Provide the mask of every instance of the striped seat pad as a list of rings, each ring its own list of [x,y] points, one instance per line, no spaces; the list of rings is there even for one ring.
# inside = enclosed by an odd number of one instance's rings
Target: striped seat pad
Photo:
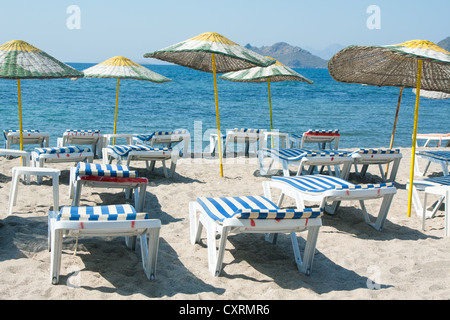
[[[306,209],[303,211],[292,209],[281,209],[268,199],[261,196],[245,196],[243,197],[218,197],[214,198],[206,197],[201,197],[197,198],[197,201],[205,211],[213,220],[221,222],[228,218],[247,219],[299,219],[316,218],[322,215],[322,209]]]
[[[65,154],[78,153],[89,152],[91,151],[89,147],[70,146],[66,146],[64,147],[54,147],[36,148],[34,149],[36,153],[40,155],[47,154]]]
[[[443,151],[438,150],[434,151],[419,151],[418,154],[421,155],[433,158],[440,160],[446,161],[450,161],[450,151]]]
[[[76,176],[83,176],[87,175],[92,176],[118,177],[124,177],[133,178],[137,177],[137,172],[134,170],[130,170],[128,166],[122,165],[103,164],[99,164],[87,163],[82,162],[78,164],[76,170]]]
[[[309,129],[308,131],[303,134],[303,135],[308,136],[340,136],[339,130],[338,129],[332,130],[317,130]]]
[[[150,134],[135,134],[132,136],[142,141],[148,141],[153,140],[151,139],[155,137],[168,136],[173,135],[186,134],[187,131],[185,130],[176,130],[172,131],[157,131]]]
[[[3,134],[6,140],[8,134],[11,133],[17,133],[21,132],[18,130],[11,129],[5,129],[7,130],[3,130]],[[37,130],[29,129],[27,130],[25,130],[21,131],[25,134],[29,134],[38,133],[41,131]]]
[[[432,186],[450,186],[450,176],[438,176],[440,177],[435,177],[417,180],[413,180],[413,184],[417,186],[421,186],[425,187]]]
[[[132,151],[163,151],[167,152],[172,151],[172,148],[168,147],[164,147],[156,148],[144,145],[109,145],[106,147],[115,153],[121,156],[125,156],[127,155]]]
[[[388,183],[375,184],[361,185],[355,185],[347,181],[340,178],[333,176],[323,175],[317,174],[319,175],[312,175],[285,177],[272,177],[272,180],[282,182],[287,184],[303,192],[314,193],[320,193],[331,190],[347,190],[349,191],[354,190],[373,189],[390,188],[395,186],[392,182]]]
[[[344,151],[311,150],[305,149],[299,149],[289,148],[285,149],[267,148],[262,149],[267,153],[268,153],[272,156],[288,161],[298,161],[305,157],[346,157],[348,154],[348,152]]]
[[[235,128],[231,131],[233,132],[250,133],[262,133],[266,131],[265,129],[257,129],[241,128]]]
[[[378,154],[398,154],[400,153],[400,149],[371,149],[361,148],[361,149],[354,151],[350,154],[350,156],[357,155],[366,155],[371,154],[369,155]]]
[[[146,213],[136,213],[135,209],[131,205],[125,204],[124,205],[90,206],[73,207],[69,206],[65,206],[62,208],[57,216],[57,221],[113,221],[134,220],[138,220],[149,219],[149,215]]]
[[[96,129],[91,130],[75,129],[69,129],[64,132],[65,135],[76,136],[99,136],[100,134],[100,130]]]

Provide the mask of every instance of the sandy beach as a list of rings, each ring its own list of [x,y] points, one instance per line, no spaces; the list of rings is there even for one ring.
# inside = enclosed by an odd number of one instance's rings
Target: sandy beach
[[[154,172],[146,171],[144,162],[133,162],[132,166],[138,168],[139,175],[149,178],[145,208],[152,218],[160,219],[162,223],[156,278],[153,282],[147,280],[142,269],[139,251],[133,252],[126,248],[123,238],[81,238],[74,256],[75,239],[71,238],[64,240],[60,284],[51,285],[49,273],[50,255],[47,249],[47,215],[52,206],[51,180],[44,178],[42,185],[37,185],[34,178],[30,185],[20,184],[18,199],[12,215],[7,215],[12,167],[20,165],[20,160],[0,158],[0,293],[0,299],[88,300],[101,299],[142,299],[231,300],[237,299],[254,300],[352,299],[403,299],[448,300],[450,296],[450,238],[444,238],[444,209],[442,205],[435,218],[426,220],[426,230],[422,231],[422,221],[413,210],[411,218],[406,217],[408,193],[406,186],[409,177],[411,148],[400,148],[403,156],[396,180],[398,191],[393,200],[384,229],[380,232],[373,229],[365,223],[358,202],[343,202],[337,216],[324,215],[317,244],[312,274],[307,276],[297,271],[288,235],[281,235],[276,245],[265,242],[263,235],[237,235],[229,238],[221,277],[213,277],[208,270],[205,234],[200,245],[192,245],[189,240],[189,220],[188,203],[200,196],[226,196],[263,195],[262,182],[270,178],[260,176],[256,158],[227,159],[224,168],[225,178],[220,178],[217,160],[208,159],[183,159],[179,161],[174,179],[165,179],[159,162]],[[117,204],[125,202],[124,194],[118,190],[83,188],[81,205]],[[60,180],[60,206],[72,204],[68,194],[69,170],[71,162],[47,165],[62,170]],[[380,182],[378,168],[374,166],[363,180],[352,174],[352,182],[365,183]],[[366,202],[369,213],[377,213],[380,200]],[[439,167],[432,164],[429,173],[440,172]],[[300,245],[304,245],[303,234],[299,233]],[[435,197],[430,196],[430,205]]]

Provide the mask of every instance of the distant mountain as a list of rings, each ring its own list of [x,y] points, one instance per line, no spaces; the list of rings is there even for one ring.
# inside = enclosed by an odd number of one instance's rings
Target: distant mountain
[[[270,46],[254,47],[248,44],[244,47],[265,56],[269,56],[280,61],[282,63],[289,67],[294,68],[314,68],[318,69],[327,68],[328,61],[312,54],[308,51],[301,48],[292,46],[284,42],[280,42]]]
[[[438,43],[437,45],[448,51],[450,51],[450,37],[448,37],[443,40],[439,42]]]

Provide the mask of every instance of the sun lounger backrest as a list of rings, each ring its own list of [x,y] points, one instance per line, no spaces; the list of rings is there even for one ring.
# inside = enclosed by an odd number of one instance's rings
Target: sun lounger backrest
[[[133,170],[130,170],[128,166],[123,165],[101,164],[94,164],[90,163],[80,162],[77,166],[75,174],[78,176],[88,175],[91,176],[116,177],[126,177],[133,178],[137,177],[137,171]]]
[[[65,206],[62,208],[57,216],[57,221],[112,221],[135,220],[149,219],[148,213],[136,213],[136,210],[130,205],[126,204],[126,205],[93,206],[85,206],[77,207]]]

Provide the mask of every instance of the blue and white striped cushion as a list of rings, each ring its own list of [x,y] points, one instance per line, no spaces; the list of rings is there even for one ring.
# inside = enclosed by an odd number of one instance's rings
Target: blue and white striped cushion
[[[86,130],[82,129],[67,129],[65,132],[66,135],[81,136],[91,136],[98,135],[100,134],[100,130],[96,129],[90,130],[91,129]]]
[[[322,175],[304,175],[306,176],[278,177],[272,177],[272,180],[285,183],[303,192],[314,193],[321,193],[330,190],[351,190],[372,189],[389,188],[395,185],[391,182],[387,183],[375,184],[359,185],[355,185],[347,181],[340,178],[334,176]]]
[[[232,218],[243,219],[300,219],[315,218],[322,215],[322,210],[316,209],[306,209],[303,211],[292,209],[281,209],[268,199],[261,196],[247,196],[243,197],[219,197],[215,198],[205,197],[200,197],[196,200],[213,220],[223,222],[224,219]]]
[[[417,153],[420,155],[422,155],[427,156],[433,158],[435,158],[439,160],[450,161],[450,151],[443,151],[438,150],[434,151],[421,151]]]
[[[123,165],[101,164],[96,164],[80,162],[77,166],[76,171],[76,176],[82,176],[86,175],[93,176],[119,177],[128,177],[133,178],[137,177],[137,172],[133,170],[130,170],[128,166]]]
[[[343,151],[332,151],[324,150],[316,151],[305,149],[296,149],[292,148],[284,149],[276,149],[266,148],[263,150],[280,159],[288,161],[298,161],[305,157],[346,157],[349,152]]]
[[[155,133],[150,133],[152,134],[133,134],[133,137],[137,139],[146,142],[144,141],[149,141],[153,138],[154,134]]]
[[[419,186],[427,187],[430,186],[450,186],[450,176],[438,176],[440,177],[435,177],[422,179],[418,180],[414,179],[413,181],[414,185]]]
[[[40,155],[45,154],[61,154],[78,153],[89,152],[91,151],[89,147],[70,146],[66,146],[64,147],[51,147],[39,148],[35,148],[35,152]]]
[[[310,129],[305,133],[312,134],[316,133],[319,134],[338,134],[339,132],[339,130],[337,129],[331,130],[315,129]]]
[[[235,128],[234,127],[233,132],[250,133],[261,133],[267,131],[264,129],[257,129],[241,128]]]
[[[6,140],[9,133],[18,133],[19,131],[20,130],[10,129],[6,129],[2,131],[5,138]],[[25,134],[32,133],[37,133],[41,132],[38,130],[29,129],[25,130],[23,130],[21,131]]]
[[[400,153],[400,149],[368,149],[362,148],[360,149],[355,151],[350,154],[351,157],[351,155],[360,154],[396,154]]]
[[[172,148],[168,147],[166,147],[156,148],[144,145],[108,145],[107,148],[111,150],[115,153],[121,156],[125,156],[127,155],[132,151],[165,151],[167,152],[172,150]]]
[[[112,221],[135,220],[149,219],[149,215],[146,213],[136,213],[136,212],[133,206],[126,204],[122,205],[94,206],[87,206],[77,207],[65,206],[62,208],[57,216],[57,221]]]

